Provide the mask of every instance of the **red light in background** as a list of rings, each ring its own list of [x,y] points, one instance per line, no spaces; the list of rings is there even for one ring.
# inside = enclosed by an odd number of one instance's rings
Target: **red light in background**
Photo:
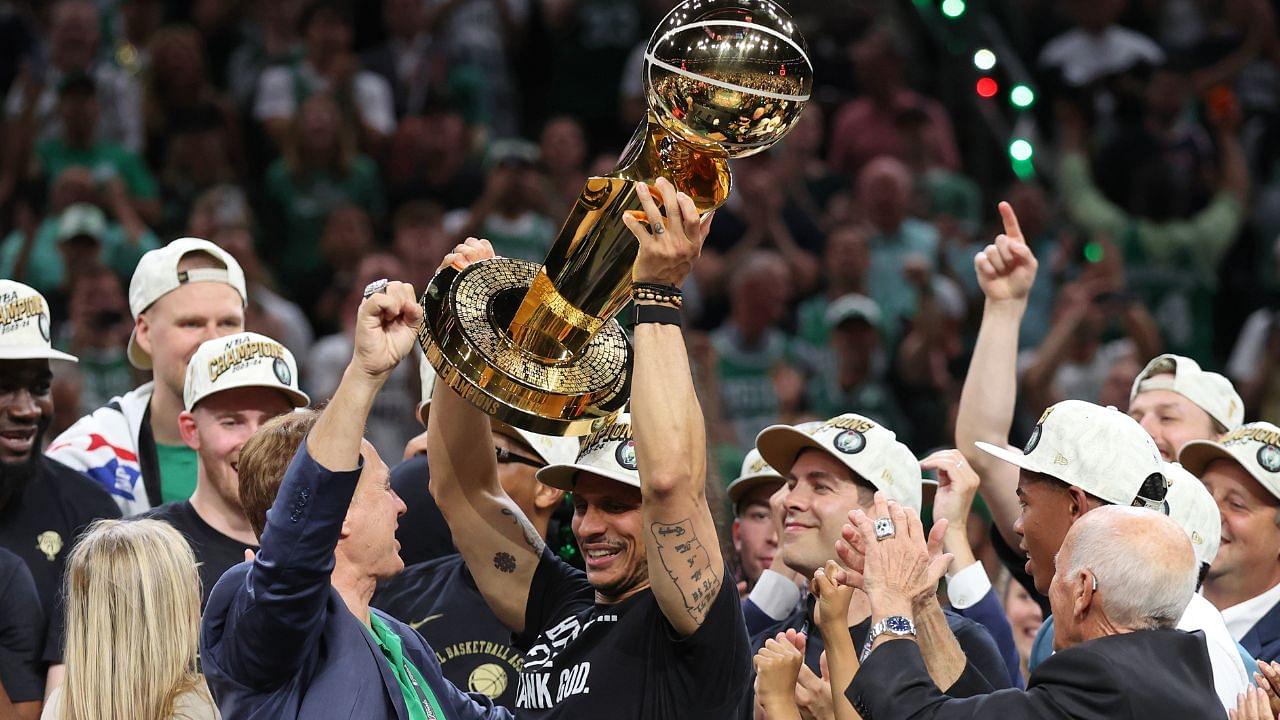
[[[990,98],[995,96],[999,90],[997,82],[992,77],[981,77],[976,84],[976,91],[978,95],[984,98]]]

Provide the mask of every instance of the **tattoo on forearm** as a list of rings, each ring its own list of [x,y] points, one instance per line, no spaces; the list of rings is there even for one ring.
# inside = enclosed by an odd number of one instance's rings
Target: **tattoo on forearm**
[[[494,567],[498,570],[504,573],[514,573],[517,566],[516,558],[511,554],[504,552],[497,552],[494,557]]]
[[[526,543],[534,553],[540,555],[544,547],[545,543],[528,520],[523,515],[505,507],[501,509],[501,513],[509,518],[521,531]]]
[[[692,521],[687,519],[671,524],[654,522],[651,528],[664,568],[681,593],[687,611],[697,624],[702,623],[720,587],[720,578],[707,549],[694,533]]]

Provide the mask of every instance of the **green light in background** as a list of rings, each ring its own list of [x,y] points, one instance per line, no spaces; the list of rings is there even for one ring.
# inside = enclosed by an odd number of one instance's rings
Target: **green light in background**
[[[1012,160],[1011,166],[1014,173],[1020,180],[1027,181],[1033,179],[1036,175],[1033,163],[1029,160]]]
[[[1009,146],[1009,152],[1010,156],[1013,160],[1022,162],[1029,161],[1033,154],[1033,147],[1030,142],[1023,138],[1019,138],[1012,141]]]
[[[1035,93],[1030,87],[1024,84],[1016,84],[1010,91],[1009,97],[1012,104],[1016,107],[1022,109],[1028,108],[1035,103]]]
[[[964,0],[943,0],[941,7],[941,12],[949,18],[957,18],[964,14],[966,7]]]
[[[1104,256],[1104,249],[1101,243],[1096,241],[1092,241],[1085,244],[1083,251],[1085,259],[1090,263],[1097,263],[1103,260]]]

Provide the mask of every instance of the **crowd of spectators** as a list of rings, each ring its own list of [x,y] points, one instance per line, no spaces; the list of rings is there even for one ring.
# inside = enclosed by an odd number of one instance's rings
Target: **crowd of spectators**
[[[995,201],[1009,200],[1040,267],[1019,332],[1011,437],[1028,437],[1042,410],[1068,399],[1128,410],[1134,378],[1153,359],[1170,352],[1228,376],[1243,400],[1244,421],[1280,421],[1280,8],[1274,0],[993,0],[946,19],[932,2],[782,0],[808,41],[816,76],[813,98],[790,135],[764,153],[732,162],[734,186],[685,285],[684,321],[695,383],[706,418],[711,486],[727,488],[763,428],[823,420],[853,411],[884,426],[920,456],[955,444],[962,395],[985,305],[972,260],[1002,228]],[[48,440],[152,378],[151,359],[137,363],[135,318],[160,295],[139,306],[129,287],[143,256],[185,236],[208,239],[239,267],[244,329],[278,340],[296,359],[290,383],[319,406],[337,392],[355,345],[354,309],[370,281],[396,277],[421,289],[449,250],[469,236],[488,238],[497,255],[542,260],[587,177],[606,174],[644,113],[643,45],[675,0],[275,0],[253,3],[231,0],[9,0],[0,9],[0,90],[4,95],[0,167],[0,277],[32,287],[49,301],[53,347],[79,357],[79,364],[53,362]],[[394,367],[369,411],[366,437],[388,463],[411,455],[424,383],[416,356]],[[1045,607],[998,567],[986,504],[974,506],[973,552],[988,567],[1008,615],[1023,675]],[[1023,66],[1036,101],[1024,110],[974,93],[973,52],[999,38],[1000,66]],[[188,356],[155,360],[156,393],[178,417]],[[138,510],[191,497],[198,472],[193,454],[186,486],[136,487]],[[1031,162],[1009,164],[1010,127],[1035,144]],[[62,559],[33,585],[51,611]],[[178,463],[163,449],[186,440],[174,427],[159,443],[159,464]],[[172,683],[186,688],[185,644]],[[162,402],[147,395],[145,425]],[[969,29],[940,38],[939,23]],[[68,536],[86,518],[64,519]]]

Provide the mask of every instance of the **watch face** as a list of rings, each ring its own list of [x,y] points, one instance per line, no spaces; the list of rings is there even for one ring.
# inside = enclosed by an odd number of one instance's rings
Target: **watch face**
[[[887,630],[896,634],[904,634],[911,633],[914,629],[910,621],[903,617],[898,616],[894,616],[885,619]]]

